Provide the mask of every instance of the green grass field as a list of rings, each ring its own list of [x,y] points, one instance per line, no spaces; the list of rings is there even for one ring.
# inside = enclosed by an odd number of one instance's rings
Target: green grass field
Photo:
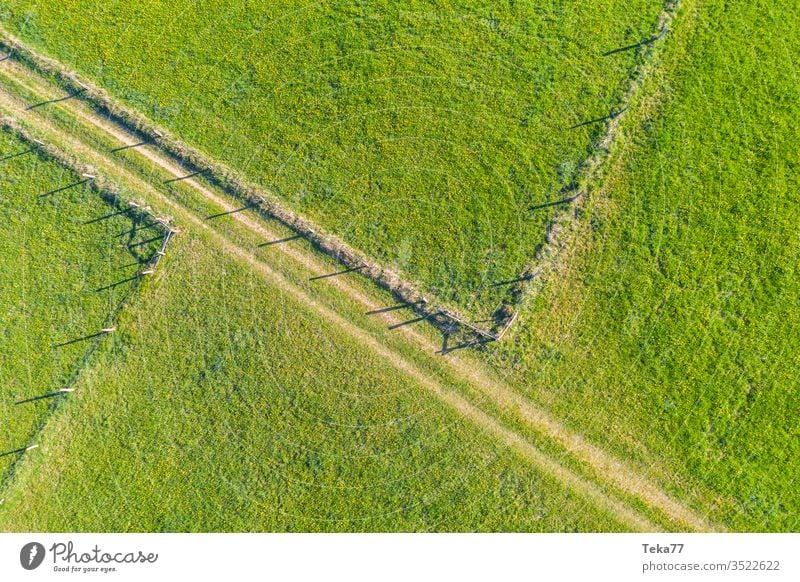
[[[156,187],[140,194],[165,213],[174,212],[180,229],[163,266],[119,316],[119,332],[105,339],[77,380],[77,391],[51,415],[39,450],[29,452],[0,492],[0,529],[13,530],[197,531],[624,530],[631,524],[580,493],[580,483],[541,467],[396,364],[402,358],[536,448],[547,458],[666,529],[678,528],[647,495],[637,497],[598,470],[611,454],[714,526],[737,531],[796,531],[798,526],[800,318],[800,217],[798,187],[800,88],[794,56],[800,46],[800,28],[789,0],[731,4],[722,0],[685,0],[622,123],[610,157],[575,216],[573,237],[540,292],[528,301],[507,338],[476,353],[460,351],[443,358],[401,330],[392,332],[355,294],[390,310],[402,308],[367,281],[349,275],[320,280],[237,219],[256,216],[252,210],[222,215],[219,207],[126,149],[101,168],[120,180],[128,170]],[[588,154],[604,125],[563,128],[608,113],[630,82],[636,52],[601,53],[649,37],[663,5],[647,1],[488,6],[468,1],[433,13],[429,6],[322,2],[303,8],[289,1],[263,13],[204,3],[130,5],[69,0],[68,5],[0,0],[0,23],[34,46],[74,67],[185,139],[265,184],[296,209],[471,311],[494,308],[504,292],[490,282],[515,277],[540,243],[553,208],[530,211],[532,206],[555,199]],[[94,293],[95,279],[58,268],[25,289],[37,313],[52,313],[53,288],[77,288],[74,306],[51,324],[71,338],[109,311],[113,296]],[[83,352],[48,353],[43,331],[32,340],[16,335],[0,346],[13,355],[5,383],[27,396],[36,379],[60,386]],[[86,236],[89,217],[66,223],[38,253],[92,253],[74,258],[111,282],[111,268],[127,250],[110,244],[111,220]],[[25,192],[70,183],[57,166],[32,155],[0,162],[20,184],[16,205],[47,206]],[[72,114],[74,99],[34,113],[101,152],[120,145]],[[20,273],[19,227],[40,216],[4,208],[2,269]],[[555,418],[554,430],[521,412],[484,378],[524,395],[537,415]],[[21,436],[44,418],[48,402],[39,402],[13,421]],[[599,451],[594,465],[569,448],[570,435],[581,435]],[[324,263],[328,275],[340,268],[300,239],[287,248]],[[38,96],[4,74],[0,92],[17,92],[32,104]],[[15,314],[22,290],[0,297],[3,313]],[[3,326],[16,334],[37,315],[25,313]],[[31,340],[43,371],[26,372]],[[40,220],[59,221],[73,214],[50,208]],[[68,192],[98,201],[97,195],[75,188]],[[435,332],[415,323],[428,341]]]
[[[0,277],[3,292],[0,296],[0,420],[0,453],[7,453],[35,442],[34,434],[52,408],[68,396],[60,395],[17,404],[22,401],[50,394],[71,386],[99,337],[92,337],[106,325],[121,301],[129,295],[134,282],[127,281],[158,247],[156,242],[144,242],[160,234],[155,228],[144,226],[126,213],[94,221],[117,211],[85,183],[60,191],[56,190],[80,181],[81,177],[47,158],[6,130],[0,130]],[[0,459],[0,474],[4,476],[18,454],[5,454]]]
[[[178,234],[156,279],[149,281],[136,301],[120,317],[119,328],[90,369],[86,370],[70,402],[50,422],[41,449],[34,451],[5,494],[0,516],[2,530],[158,531],[565,530],[623,529],[615,520],[549,478],[543,476],[444,407],[433,396],[345,334],[314,315],[241,262],[220,251],[208,238]]]
[[[534,3],[468,1],[445,5],[425,1],[360,3],[350,0],[304,4],[286,0],[263,7],[230,5],[216,1],[156,3],[70,1],[59,3],[2,0],[0,20],[15,33],[101,83],[114,94],[215,157],[228,162],[343,239],[422,284],[424,290],[481,316],[497,308],[507,289],[491,285],[517,277],[543,239],[545,227],[555,209],[535,206],[558,199],[560,190],[571,182],[604,125],[571,126],[609,114],[628,84],[636,54],[635,50],[604,57],[603,52],[650,37],[663,3],[655,0],[605,0],[588,4],[551,0]]]
[[[607,526],[613,529],[619,527],[640,529],[657,527],[676,528],[673,522],[625,494],[621,500],[653,524],[648,526],[613,502],[620,492],[609,488],[604,479],[596,481],[594,476],[562,450],[529,426],[510,417],[494,396],[450,364],[450,359],[433,354],[442,338],[434,338],[432,330],[414,326],[414,333],[422,332],[432,340],[423,351],[400,332],[387,327],[415,317],[406,309],[399,311],[388,294],[380,292],[366,281],[351,277],[317,280],[313,277],[340,269],[330,258],[318,254],[311,261],[319,264],[310,271],[306,261],[299,263],[272,246],[262,246],[263,241],[288,236],[288,232],[279,230],[267,236],[263,231],[244,228],[235,217],[242,217],[243,213],[219,215],[225,209],[201,196],[186,181],[164,183],[170,176],[144,160],[135,148],[110,154],[120,143],[97,131],[97,127],[72,114],[75,101],[66,101],[61,105],[37,108],[34,113],[8,109],[27,129],[57,148],[70,150],[82,157],[105,179],[122,180],[125,198],[153,205],[157,214],[172,217],[173,224],[182,232],[170,243],[169,256],[173,254],[173,245],[192,233],[206,232],[207,236],[194,241],[192,251],[178,256],[177,261],[198,261],[194,266],[200,273],[191,280],[183,269],[178,277],[181,282],[169,292],[176,294],[181,309],[180,316],[172,317],[180,324],[186,311],[214,296],[214,291],[202,283],[202,277],[213,277],[221,270],[227,272],[227,261],[203,259],[194,251],[202,245],[220,246],[222,235],[228,242],[221,247],[230,255],[253,259],[247,266],[257,275],[265,275],[260,267],[280,272],[280,278],[254,279],[271,287],[295,286],[295,291],[287,290],[291,296],[306,295],[298,301],[285,301],[281,294],[267,298],[286,312],[281,317],[291,319],[297,314],[316,313],[339,329],[346,322],[352,322],[349,329],[342,330],[348,341],[335,343],[334,347],[342,351],[341,355],[332,350],[321,356],[311,356],[306,352],[298,353],[296,366],[315,378],[318,358],[338,356],[347,361],[353,346],[362,345],[369,357],[363,365],[387,369],[386,364],[395,361],[395,368],[403,371],[410,364],[418,367],[419,373],[410,375],[412,380],[431,379],[442,390],[456,394],[498,422],[501,431],[493,428],[486,432],[494,444],[522,454],[515,461],[523,469],[529,464],[542,470],[549,480],[555,477],[567,496],[579,495],[582,501],[579,528],[594,527],[586,524],[587,514],[594,522],[611,508],[616,520]],[[18,479],[8,490],[27,492],[30,482],[36,483],[42,466],[54,465],[59,471],[67,455],[52,445],[54,441],[73,442],[72,424],[75,418],[70,416],[61,436],[52,421],[41,439],[44,458],[26,455],[28,477]],[[211,332],[191,322],[191,331],[174,333],[180,343],[190,336],[190,353],[203,354],[203,349],[194,336],[206,337],[214,333],[213,325],[228,327],[229,319],[225,305],[211,301],[211,313],[203,312],[203,324],[212,328]],[[559,512],[545,515],[537,499],[514,501],[515,511],[538,514],[536,527],[559,530],[571,528],[575,518]],[[23,96],[20,108],[30,103],[40,103],[55,96],[46,91],[42,93],[30,92],[8,78],[4,69],[0,95],[0,108],[8,107],[5,90]],[[151,349],[155,357],[166,357],[165,365],[179,377],[186,372],[184,364],[176,366],[175,361],[187,361],[185,352],[165,352],[163,345]],[[530,529],[530,525],[521,525],[501,509],[493,507],[482,519],[490,520],[502,514],[502,522],[493,522],[492,529]],[[247,325],[248,332],[260,338],[273,336],[271,328],[265,326],[250,330],[251,323],[244,318],[233,320],[233,330]],[[135,391],[142,378],[140,370],[149,365],[141,361],[135,371],[127,370],[119,373],[135,385],[124,392]],[[244,288],[241,279],[232,282],[237,294],[246,300],[260,293],[259,287]],[[480,520],[468,524],[455,514],[445,527],[469,529],[479,527]],[[223,466],[217,458],[196,457],[204,471],[214,471]],[[143,442],[157,440],[159,435],[149,426],[143,426],[137,438]],[[255,518],[258,527],[277,529],[298,526],[287,521],[264,523]],[[127,477],[133,469],[146,474],[152,467],[139,465],[119,466],[120,475]],[[159,421],[167,430],[176,425],[176,419],[161,408]],[[96,508],[92,529],[100,528],[109,506]],[[204,425],[213,423],[220,411],[212,407],[207,415],[194,420]],[[237,372],[234,363],[227,375],[219,380],[222,387],[236,382]],[[290,246],[308,258],[313,254],[307,243],[298,241]],[[274,350],[295,351],[295,340],[279,341]],[[309,496],[303,503],[330,504],[331,498]],[[449,403],[467,422],[475,423],[475,416]],[[539,449],[538,454],[520,448],[515,442],[517,438]],[[392,316],[389,321],[374,311],[389,305]],[[215,438],[225,445],[233,437],[221,430]],[[49,509],[41,512],[32,507],[26,513],[43,518],[50,513]],[[147,344],[148,339],[137,335],[131,349]],[[328,375],[317,378],[323,388],[335,381]],[[404,524],[396,527],[424,530],[425,524]],[[317,342],[319,331],[301,335],[300,342],[308,337]],[[357,372],[346,371],[343,375],[345,386]],[[538,487],[545,487],[537,474],[519,482],[534,479]],[[393,527],[370,523],[362,527],[379,529]],[[466,459],[462,459],[462,470],[475,469]],[[502,487],[502,497],[515,497],[507,487]],[[503,477],[490,475],[485,478],[488,485]],[[352,446],[353,439],[344,438],[338,446]],[[58,483],[62,479],[53,471],[49,483]],[[394,391],[394,376],[386,374],[390,389]],[[224,467],[236,466],[242,459],[231,459]],[[144,180],[142,182],[125,175],[129,170]],[[325,305],[330,314],[321,313],[316,304]],[[96,434],[97,442],[107,442],[105,434]],[[182,293],[180,285],[193,290],[193,295]],[[117,340],[124,331],[124,323],[113,338]],[[398,380],[406,382],[409,375],[404,371]],[[178,393],[177,398],[188,402],[187,395]],[[11,519],[11,528],[17,528],[18,519]],[[37,119],[54,123],[58,129],[47,123],[33,122]],[[197,379],[184,378],[189,387]],[[37,486],[33,494],[46,496]],[[337,527],[348,529],[343,518]],[[467,424],[461,434],[468,435],[470,430]],[[204,360],[199,366],[215,367]],[[510,439],[503,430],[515,431]],[[364,293],[367,303],[356,297]],[[183,459],[187,466],[192,466],[192,460]],[[73,142],[76,136],[80,136],[80,145]],[[440,424],[435,422],[434,429],[438,431]],[[130,528],[138,521],[132,518]],[[568,512],[573,512],[573,506],[568,505]],[[419,503],[428,503],[424,496]],[[32,497],[27,503],[36,504]],[[446,404],[450,399],[440,397]],[[349,520],[361,524],[360,519]],[[276,506],[282,507],[283,499]],[[223,525],[207,525],[216,528]]]
[[[798,193],[800,88],[797,65],[791,58],[800,48],[800,25],[782,15],[792,11],[793,2],[753,2],[726,8],[724,1],[703,2],[681,14],[664,60],[649,83],[649,94],[636,106],[643,110],[601,189],[594,194],[583,223],[580,246],[563,278],[554,282],[525,316],[515,343],[501,346],[503,362],[516,358],[519,384],[534,399],[545,403],[592,438],[663,474],[683,495],[714,506],[712,515],[733,529],[796,531],[800,512],[796,492],[800,468],[798,372],[800,368],[800,260],[800,197]],[[759,37],[757,46],[741,39]]]

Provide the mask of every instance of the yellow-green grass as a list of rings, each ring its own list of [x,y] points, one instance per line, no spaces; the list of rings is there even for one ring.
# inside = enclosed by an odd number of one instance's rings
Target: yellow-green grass
[[[797,131],[791,124],[797,113],[797,74],[791,58],[799,37],[788,2],[729,7],[717,2],[685,2],[665,54],[637,103],[604,185],[593,192],[579,224],[584,236],[551,283],[505,344],[493,346],[496,364],[512,370],[508,378],[533,399],[567,420],[571,427],[642,468],[702,513],[710,509],[712,519],[738,530],[796,530],[797,498],[792,495],[798,472],[797,420],[798,323],[797,152]],[[148,346],[143,356],[111,378],[106,370],[90,386],[109,386],[124,404],[108,398],[93,422],[75,423],[70,410],[54,427],[55,443],[67,443],[73,426],[81,438],[80,454],[62,469],[54,459],[68,456],[63,444],[36,457],[13,487],[5,517],[13,530],[31,527],[70,529],[71,516],[82,528],[103,527],[101,514],[114,504],[113,487],[130,508],[108,528],[217,529],[305,529],[293,508],[311,509],[313,523],[337,524],[313,529],[424,529],[432,523],[420,512],[405,520],[372,509],[389,507],[415,487],[408,482],[394,491],[386,490],[357,507],[378,518],[322,522],[321,508],[343,516],[335,494],[323,497],[283,489],[264,472],[260,481],[247,481],[253,465],[235,466],[228,447],[208,464],[202,455],[197,476],[188,456],[204,448],[164,445],[173,461],[152,472],[163,457],[153,444],[138,449],[120,465],[111,456],[123,449],[124,432],[138,448],[152,434],[192,434],[190,420],[228,418],[212,407],[206,419],[190,405],[183,424],[166,417],[143,427],[135,425],[144,403],[131,398],[130,374],[160,360],[162,352]],[[105,475],[90,466],[88,450],[104,440],[103,418],[110,425],[125,417],[123,428],[110,432],[121,442],[104,457]],[[452,518],[438,520],[439,527],[504,528],[488,516],[502,506],[502,490],[494,489],[484,518]],[[39,35],[19,24],[16,31],[86,71],[78,54],[55,45],[73,41]],[[235,490],[258,505],[240,519],[203,505],[233,499]],[[167,351],[172,384],[189,388],[178,372],[192,361],[185,350]],[[531,529],[573,527],[545,503],[544,518]],[[279,347],[259,352],[264,360],[297,352],[297,338],[285,338]],[[195,307],[181,306],[207,324],[192,327],[202,337],[220,317]],[[76,498],[92,496],[91,479],[100,480],[92,517],[78,509]],[[491,471],[475,474],[475,489],[461,488],[464,497],[495,485]],[[159,498],[179,517],[162,526],[153,518]],[[234,475],[233,486],[223,495],[210,466]],[[194,505],[181,498],[182,487],[172,472],[186,476],[196,493]],[[180,275],[196,298],[204,297],[200,279]],[[272,481],[262,499],[248,496],[254,487]],[[37,506],[37,495],[59,508],[50,514]],[[617,527],[597,519],[574,527]],[[226,262],[199,260],[208,273]],[[191,338],[192,354],[204,354],[206,346]],[[359,484],[370,479],[369,468],[360,464]],[[69,484],[63,496],[47,479]],[[302,468],[298,460],[286,474],[294,478]],[[238,378],[230,365],[223,386]],[[22,22],[15,9],[4,12],[11,21]],[[551,492],[553,485],[536,477],[537,486]],[[211,151],[210,138],[191,138]],[[518,516],[535,505],[521,500]],[[154,477],[131,477],[132,467]],[[166,387],[153,394],[162,398],[172,395]],[[318,386],[335,385],[327,374]],[[196,132],[210,131],[207,124],[197,124]],[[226,305],[213,298],[210,310]],[[98,401],[80,403],[81,407],[101,406]],[[266,518],[268,507],[282,518]],[[759,38],[756,48],[742,38]],[[18,517],[30,510],[35,518]],[[407,233],[419,231],[409,222]]]
[[[800,383],[800,194],[799,74],[795,56],[800,48],[800,31],[793,1],[728,3],[716,1],[687,2],[666,48],[666,56],[648,85],[637,123],[626,128],[627,138],[601,189],[594,191],[581,223],[577,252],[563,256],[565,267],[522,319],[513,342],[497,348],[498,363],[514,363],[517,384],[535,400],[546,404],[593,440],[653,471],[675,490],[701,507],[712,507],[711,518],[733,529],[796,531],[800,512],[797,491],[800,472]]]
[[[156,250],[161,231],[108,202],[81,177],[46,156],[42,151],[5,130],[0,130],[0,321],[0,451],[0,475],[4,476],[19,456],[15,451],[36,443],[36,432],[48,415],[70,393],[58,391],[72,386],[97,343],[102,341],[100,330],[113,324],[113,315],[121,302],[130,296],[135,286],[135,274]]]
[[[274,286],[250,265],[221,250],[213,241],[186,228],[175,239],[157,277],[146,282],[141,296],[120,315],[118,329],[81,378],[73,397],[49,421],[38,450],[30,452],[3,494],[0,525],[4,530],[218,531],[455,530],[624,530],[613,517],[534,469],[505,446],[494,441],[387,362]]]
[[[415,362],[418,367],[442,386],[463,394],[506,426],[518,430],[520,435],[565,469],[594,480],[597,476],[555,444],[504,408],[486,400],[487,394],[453,375],[452,370],[444,358],[418,351],[405,337],[405,333],[385,328],[390,323],[399,323],[411,317],[392,307],[392,313],[400,316],[388,323],[372,310],[391,303],[391,298],[358,279],[351,279],[349,291],[310,280],[308,276],[319,274],[291,261],[286,262],[283,253],[268,246],[257,250],[258,265],[250,264],[257,271],[266,264],[274,268],[316,302],[327,305],[335,315],[351,321],[368,333],[383,347],[409,362]],[[246,231],[230,214],[210,221],[207,216],[219,216],[222,208],[191,195],[185,182],[162,184],[168,177],[146,164],[137,163],[132,149],[111,156],[111,164],[86,153],[82,146],[68,145],[72,138],[33,123],[28,129],[58,147],[87,155],[87,162],[95,165],[105,177],[114,176],[127,183],[125,197],[155,205],[156,213],[172,215],[181,231],[210,229],[236,242],[240,251],[247,255],[264,241],[264,235]],[[79,122],[60,107],[40,109],[40,113],[72,136],[78,136],[86,143],[105,151],[115,149],[119,144],[101,138],[96,129]],[[164,205],[165,200],[151,191],[152,186],[122,177],[114,166],[120,162],[160,190],[165,190],[195,216],[194,221],[171,204]],[[621,497],[643,516],[651,519],[654,527],[674,528],[675,524],[626,492]],[[47,99],[47,95],[30,95],[23,91],[26,101],[37,102]],[[322,261],[329,264],[320,272],[325,273],[337,268],[331,261]],[[353,292],[370,296],[359,300],[349,296]],[[598,484],[601,491],[609,491],[604,478]],[[575,483],[566,475],[556,470],[572,487]],[[14,93],[21,88],[13,84],[9,87]],[[276,232],[270,238],[285,236]],[[209,264],[209,271],[220,266]],[[33,122],[33,118],[23,115],[28,122]],[[626,518],[626,528],[633,522]],[[364,309],[370,310],[373,314],[365,314]],[[313,367],[315,362],[311,361],[306,365]],[[303,309],[313,308],[304,303]],[[485,380],[491,384],[491,375]],[[615,496],[623,492],[614,491]]]
[[[649,38],[664,4],[655,0],[609,0],[581,3],[559,0],[536,3],[468,1],[453,3],[419,1],[366,3],[347,0],[307,3],[288,0],[259,5],[223,3],[218,0],[135,3],[74,0],[59,3],[4,0],[0,4],[0,21],[23,39],[69,64],[197,147],[234,166],[348,242],[422,283],[424,290],[478,314],[496,308],[508,289],[492,284],[517,278],[543,239],[547,222],[558,207],[536,207],[559,198],[605,127],[601,122],[570,128],[618,109],[638,54],[635,49],[604,56],[604,52]]]

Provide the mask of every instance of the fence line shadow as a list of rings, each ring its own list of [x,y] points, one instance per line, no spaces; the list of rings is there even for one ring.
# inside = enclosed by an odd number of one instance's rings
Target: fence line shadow
[[[449,334],[445,334],[443,340],[442,348],[434,353],[441,355],[445,355],[456,350],[469,348],[486,343],[493,341],[487,338],[476,338],[453,346],[449,346]]]
[[[651,36],[649,38],[630,45],[610,50],[602,54],[602,56],[608,56],[622,52],[634,49],[644,45],[650,44],[660,39],[667,33],[667,29],[663,29],[659,34]]]
[[[529,212],[545,208],[569,203],[575,200],[585,193],[581,190],[571,196],[562,199],[541,204],[537,205],[531,206],[527,209]]]
[[[172,178],[164,181],[163,183],[166,184],[175,182],[188,179],[199,175],[204,173],[208,171],[207,169],[202,169],[204,170],[199,170],[191,173],[187,175],[180,177]]]
[[[408,303],[400,304],[366,312],[366,315],[371,315],[393,311],[413,307],[413,305]]]
[[[87,221],[82,224],[86,225],[96,223],[110,218],[128,213],[132,208],[126,208],[126,209],[104,215],[91,220]]]
[[[120,270],[127,269],[132,267],[136,267],[140,266],[146,262],[142,260],[143,261],[138,261],[119,266],[120,267],[115,267],[115,270]]]
[[[52,345],[53,348],[61,347],[72,344],[89,340],[106,334],[103,332],[99,332],[94,334],[92,334],[83,337]]]
[[[423,321],[427,319],[429,315],[424,315],[426,316],[422,316],[396,324],[392,325],[388,327],[389,330],[393,330],[404,326]]]
[[[161,240],[163,240],[164,236],[165,235],[160,235],[162,236],[159,236],[142,241],[128,245],[129,248],[134,248],[147,245],[147,244]]]
[[[29,398],[15,402],[15,405],[19,405],[40,400],[51,398],[59,396],[66,396],[67,392],[56,391],[42,395]]]
[[[574,129],[588,125],[614,119],[626,111],[629,107],[629,105],[625,105],[623,108],[615,112],[613,111],[608,114],[608,115],[601,117],[582,122],[569,127],[566,129],[570,130]]]
[[[0,157],[0,162],[1,162],[14,158],[30,153],[34,152],[36,148],[30,148],[30,149],[20,152],[2,157]]]
[[[135,280],[138,278],[138,274],[133,276],[125,279],[96,289],[95,292],[100,292],[106,290],[111,289]],[[101,334],[95,334],[98,335],[103,335]],[[92,335],[88,337],[93,337]]]
[[[240,208],[211,215],[204,217],[208,220],[210,220],[229,215],[248,210],[256,206],[252,204],[248,204]]]
[[[527,281],[534,277],[531,275],[526,275],[514,279],[496,282],[490,285],[490,287],[498,287],[502,286],[509,285],[520,282]],[[492,320],[484,320],[481,322],[490,321],[494,321]],[[560,200],[559,203],[563,203]],[[481,323],[480,321],[475,323]]]
[[[154,142],[147,140],[136,143],[122,146],[110,150],[110,153],[115,153],[129,149],[150,144]]]
[[[147,229],[154,226],[159,226],[159,222],[152,222],[148,223],[143,223],[134,225],[129,229],[120,233],[115,235],[117,237],[131,236],[136,231],[146,230]]]

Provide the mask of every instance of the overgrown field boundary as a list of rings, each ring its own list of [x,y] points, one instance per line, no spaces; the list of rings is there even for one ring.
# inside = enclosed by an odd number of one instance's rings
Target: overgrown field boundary
[[[634,71],[632,82],[615,110],[611,111],[605,119],[598,120],[606,123],[606,130],[598,141],[594,153],[584,160],[575,183],[563,191],[563,198],[549,205],[563,205],[564,209],[555,215],[548,228],[546,242],[537,249],[532,260],[521,273],[515,287],[511,289],[511,303],[515,309],[515,314],[543,288],[551,276],[557,271],[560,259],[565,249],[572,241],[569,235],[573,229],[574,223],[587,196],[602,179],[606,164],[622,134],[621,123],[623,114],[633,105],[640,93],[653,67],[657,66],[657,60],[667,35],[681,5],[681,0],[667,0],[651,37],[633,45],[605,53],[610,57],[623,50],[641,50],[640,62]]]

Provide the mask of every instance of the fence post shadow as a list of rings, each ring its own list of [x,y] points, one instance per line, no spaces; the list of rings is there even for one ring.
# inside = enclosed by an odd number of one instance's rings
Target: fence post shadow
[[[650,44],[662,38],[669,30],[665,28],[657,34],[636,43],[618,48],[610,50],[606,52],[602,53],[602,56],[608,56],[622,52],[634,49],[645,45]]]
[[[86,178],[84,179],[69,185],[52,190],[43,194],[39,195],[39,198],[42,198],[56,194],[56,193],[64,191],[86,183],[90,181],[90,178]]]
[[[260,248],[266,247],[303,238],[304,235],[298,234],[292,236],[263,243],[256,245]]]
[[[333,277],[352,272],[363,270],[367,266],[363,265],[356,267],[348,268],[341,271],[336,272],[317,276],[309,278],[309,281],[313,281],[328,278]]]
[[[623,113],[629,109],[629,105],[625,105],[624,107],[616,111],[612,111],[608,114],[602,117],[597,118],[585,121],[574,125],[567,128],[569,130],[575,129],[581,127],[592,124],[606,121],[615,119]]]
[[[66,96],[59,98],[43,101],[26,107],[26,110],[30,110],[46,105],[67,100],[75,97],[81,94],[86,91],[85,87],[71,93]]]

